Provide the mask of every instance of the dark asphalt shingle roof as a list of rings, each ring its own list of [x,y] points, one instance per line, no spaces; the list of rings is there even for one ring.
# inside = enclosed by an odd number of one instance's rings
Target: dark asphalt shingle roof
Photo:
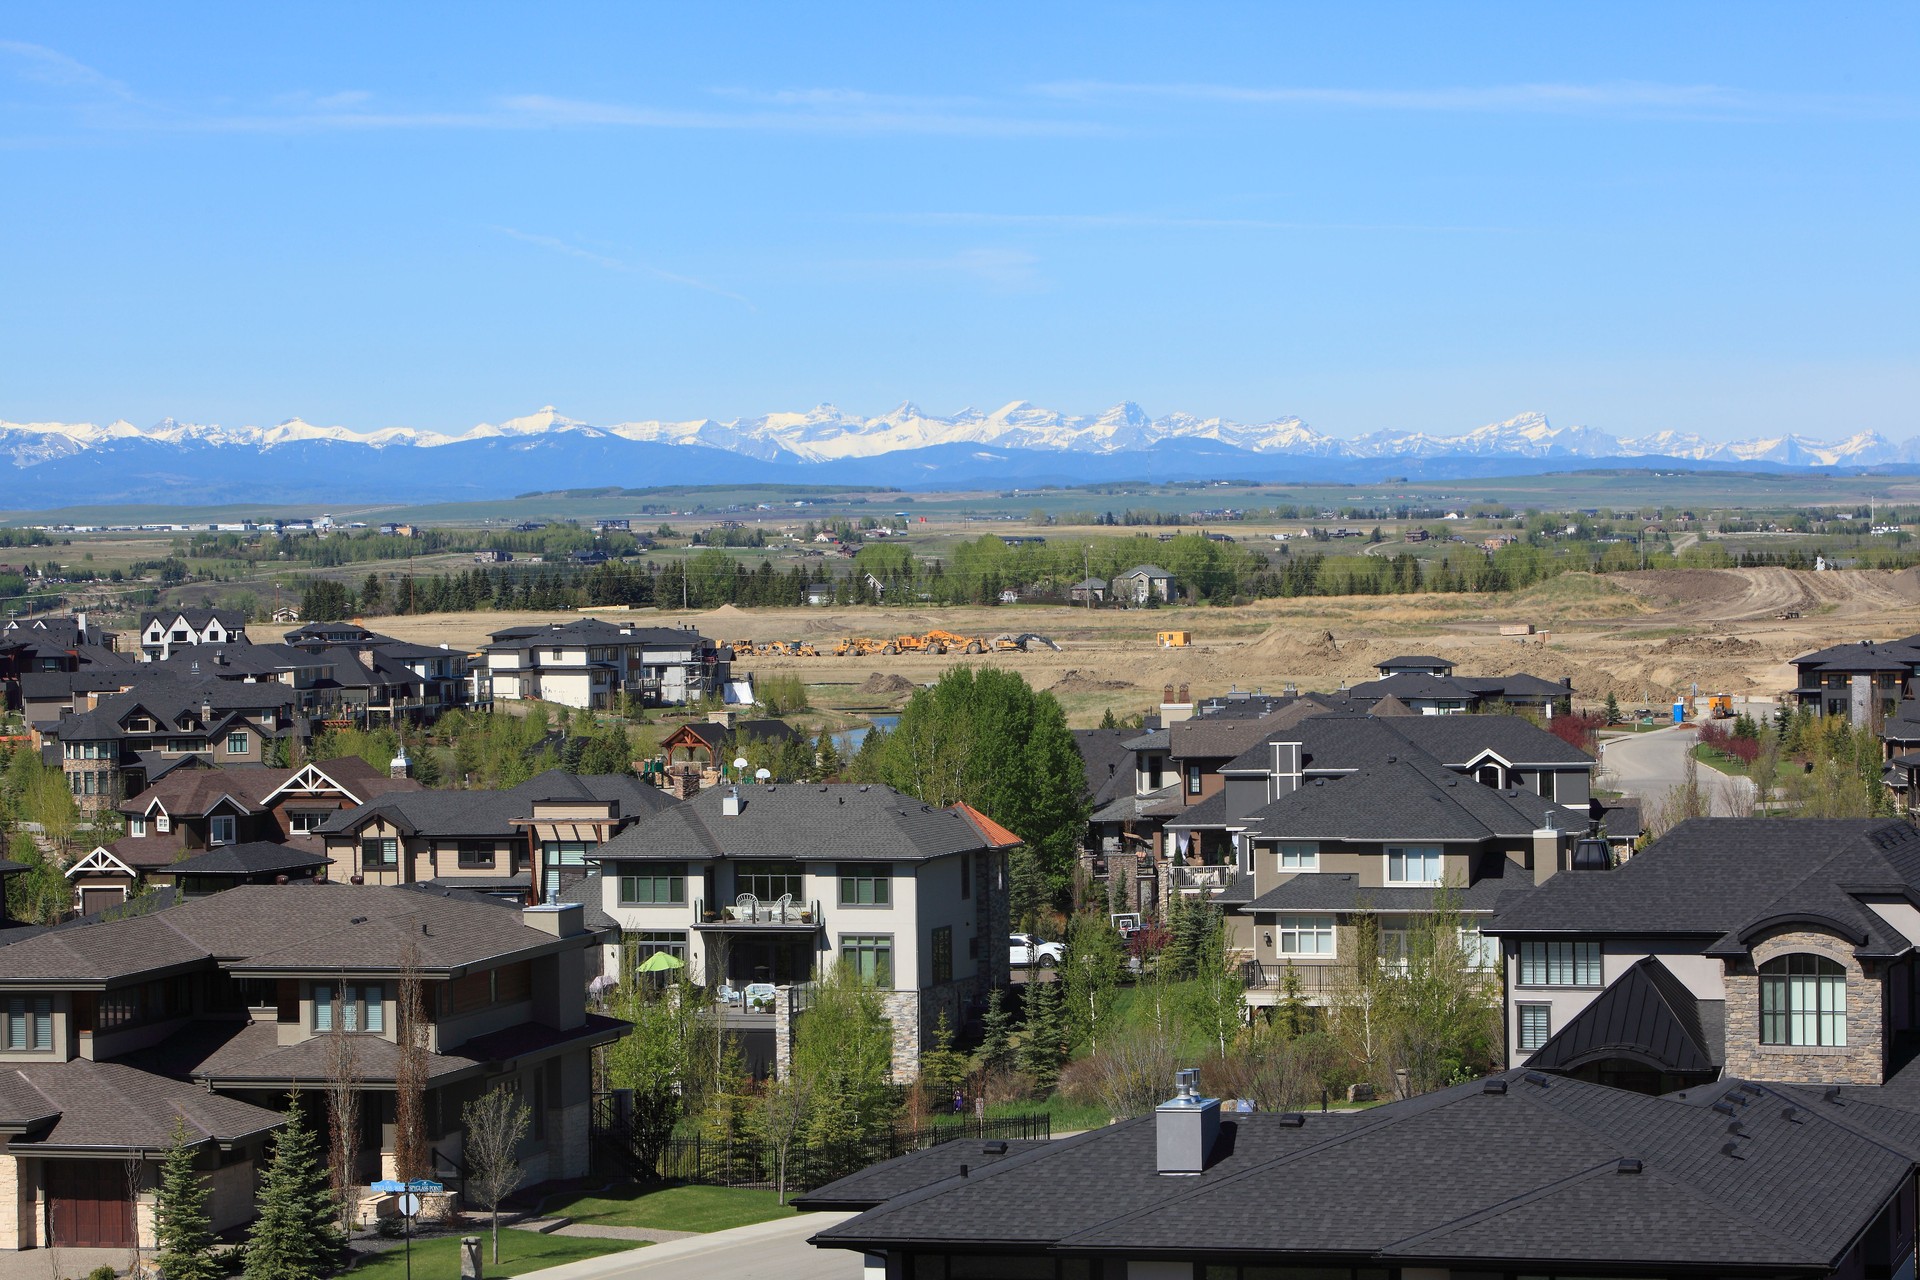
[[[863,1210],[960,1175],[961,1166],[968,1166],[969,1172],[1046,1145],[1044,1139],[983,1140],[961,1139],[914,1151],[871,1166],[795,1198],[792,1203],[802,1211]]]
[[[279,1113],[120,1062],[98,1062],[77,1058],[62,1063],[10,1063],[0,1074],[0,1110],[9,1121],[54,1119],[50,1128],[11,1140],[15,1150],[42,1147],[131,1149],[161,1152],[171,1144],[176,1116],[186,1127],[190,1141],[231,1141],[276,1128],[284,1119]]]
[[[1673,934],[1720,937],[1779,914],[1817,909],[1837,915],[1839,923],[1868,937],[1867,947],[1905,950],[1909,943],[1842,889],[1849,884],[1908,885],[1920,890],[1920,830],[1897,820],[1754,819],[1704,818],[1684,822],[1614,871],[1555,875],[1511,907],[1503,906],[1490,932],[1610,935]]]
[[[329,865],[327,855],[285,844],[257,841],[213,848],[204,853],[171,864],[167,869],[175,875],[252,875],[313,870]]]
[[[979,830],[959,812],[933,808],[884,786],[847,784],[787,784],[738,787],[742,810],[736,816],[722,813],[730,787],[706,788],[692,798],[638,822],[589,854],[605,863],[624,859],[801,858],[849,860],[914,861],[987,848]]]
[[[506,791],[424,791],[387,795],[331,816],[320,829],[321,834],[340,834],[359,830],[371,816],[382,815],[406,832],[445,837],[510,837],[519,832],[512,820],[529,818],[535,801],[593,800],[617,802],[622,819],[654,813],[679,803],[663,790],[631,775],[573,775],[555,768]]]
[[[1341,1119],[1309,1115],[1295,1128],[1273,1113],[1222,1117],[1225,1157],[1201,1175],[1171,1181],[1155,1173],[1153,1116],[1101,1129],[905,1195],[815,1235],[820,1245],[930,1250],[1005,1247],[1137,1257],[1262,1259],[1401,1267],[1470,1262],[1489,1270],[1550,1270],[1553,1263],[1699,1269],[1835,1268],[1913,1174],[1914,1158],[1834,1120],[1794,1091],[1742,1084],[1744,1136],[1729,1139],[1726,1116],[1707,1105],[1516,1071],[1497,1077],[1505,1090],[1491,1093],[1478,1081]],[[1621,1172],[1621,1160],[1641,1161],[1639,1173]]]
[[[1561,822],[1566,812],[1526,791],[1497,789],[1403,754],[1335,778],[1310,778],[1299,788],[1254,811],[1246,821],[1259,838],[1373,841],[1479,842],[1494,837],[1523,837],[1542,827],[1550,815]]]
[[[1434,910],[1437,888],[1414,886],[1362,887],[1356,874],[1302,871],[1248,902],[1246,912],[1345,912],[1357,910],[1418,913]],[[1526,887],[1518,871],[1511,879],[1498,874],[1483,876],[1466,887],[1450,890],[1447,904],[1455,910],[1473,913],[1491,912],[1504,892]],[[1508,860],[1501,858],[1495,870],[1503,869]]]

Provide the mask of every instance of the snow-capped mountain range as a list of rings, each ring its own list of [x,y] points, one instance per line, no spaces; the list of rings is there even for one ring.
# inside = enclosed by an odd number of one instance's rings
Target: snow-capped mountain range
[[[196,485],[210,502],[228,475],[251,485],[251,496],[327,496],[344,490],[374,498],[496,495],[536,483],[549,486],[764,480],[914,484],[1206,477],[1337,479],[1378,474],[1378,460],[1401,460],[1428,478],[1578,465],[1577,460],[1660,459],[1700,466],[1784,468],[1870,466],[1920,462],[1920,438],[1896,443],[1871,430],[1832,442],[1793,434],[1725,442],[1678,430],[1627,439],[1584,426],[1555,426],[1537,412],[1456,434],[1394,430],[1342,438],[1318,432],[1295,416],[1251,423],[1180,413],[1152,416],[1131,402],[1089,416],[1064,413],[1017,401],[988,412],[968,408],[950,416],[931,415],[910,402],[875,418],[849,414],[831,405],[751,418],[594,424],[567,417],[553,408],[452,434],[395,427],[368,432],[291,420],[269,427],[181,423],[0,423],[0,456],[42,501],[124,501]]]

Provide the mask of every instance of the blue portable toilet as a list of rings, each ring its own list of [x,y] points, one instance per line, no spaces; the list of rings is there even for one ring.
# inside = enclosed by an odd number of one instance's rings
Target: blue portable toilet
[[[1686,708],[1684,700],[1675,700],[1672,709],[1672,715],[1673,723],[1677,725],[1685,722],[1686,716]]]

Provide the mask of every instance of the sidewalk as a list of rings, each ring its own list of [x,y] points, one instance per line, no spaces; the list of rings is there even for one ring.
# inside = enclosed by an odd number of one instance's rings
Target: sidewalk
[[[736,1280],[859,1280],[863,1273],[862,1259],[856,1253],[840,1250],[818,1250],[805,1242],[812,1234],[854,1216],[850,1213],[812,1213],[695,1236],[523,1274],[522,1280],[610,1280],[613,1276],[638,1280],[700,1280],[723,1276]]]

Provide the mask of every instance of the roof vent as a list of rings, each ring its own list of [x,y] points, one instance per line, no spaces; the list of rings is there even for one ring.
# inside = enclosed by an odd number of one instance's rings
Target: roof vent
[[[355,925],[367,923],[369,917],[363,916],[350,917],[349,923]]]
[[[1008,1150],[1008,1144],[1004,1141],[984,1142],[981,1149],[983,1155],[1005,1155]]]
[[[1490,1095],[1506,1095],[1509,1083],[1504,1079],[1488,1079],[1483,1086],[1483,1093]]]
[[[1743,1159],[1739,1149],[1739,1144],[1734,1141],[1728,1141],[1722,1148],[1722,1153],[1727,1156],[1737,1159]]]
[[[970,1176],[969,1164],[963,1163],[959,1167],[959,1176],[964,1179]]]
[[[1824,1091],[1823,1098],[1827,1103],[1837,1106],[1844,1106],[1845,1103],[1841,1095],[1841,1090],[1839,1086],[1830,1086]]]
[[[1279,1115],[1277,1122],[1281,1127],[1298,1128],[1305,1127],[1305,1114],[1297,1112],[1289,1112]]]
[[[1745,1124],[1738,1120],[1733,1120],[1727,1126],[1726,1131],[1730,1136],[1739,1137],[1747,1136],[1747,1132]]]
[[[1544,1088],[1550,1085],[1550,1077],[1542,1073],[1534,1071],[1528,1071],[1523,1078],[1527,1083]]]
[[[1781,1111],[1781,1119],[1789,1123],[1799,1124],[1804,1122],[1804,1114],[1801,1109],[1795,1106],[1788,1105]]]
[[[1643,1170],[1643,1162],[1636,1158],[1622,1158],[1617,1162],[1616,1169],[1617,1173],[1639,1175]]]
[[[1715,1112],[1731,1117],[1735,1115],[1736,1111],[1733,1105],[1724,1101],[1714,1103],[1711,1109]]]
[[[1326,784],[1326,779],[1322,778],[1317,778],[1313,780],[1316,787],[1324,787]]]

